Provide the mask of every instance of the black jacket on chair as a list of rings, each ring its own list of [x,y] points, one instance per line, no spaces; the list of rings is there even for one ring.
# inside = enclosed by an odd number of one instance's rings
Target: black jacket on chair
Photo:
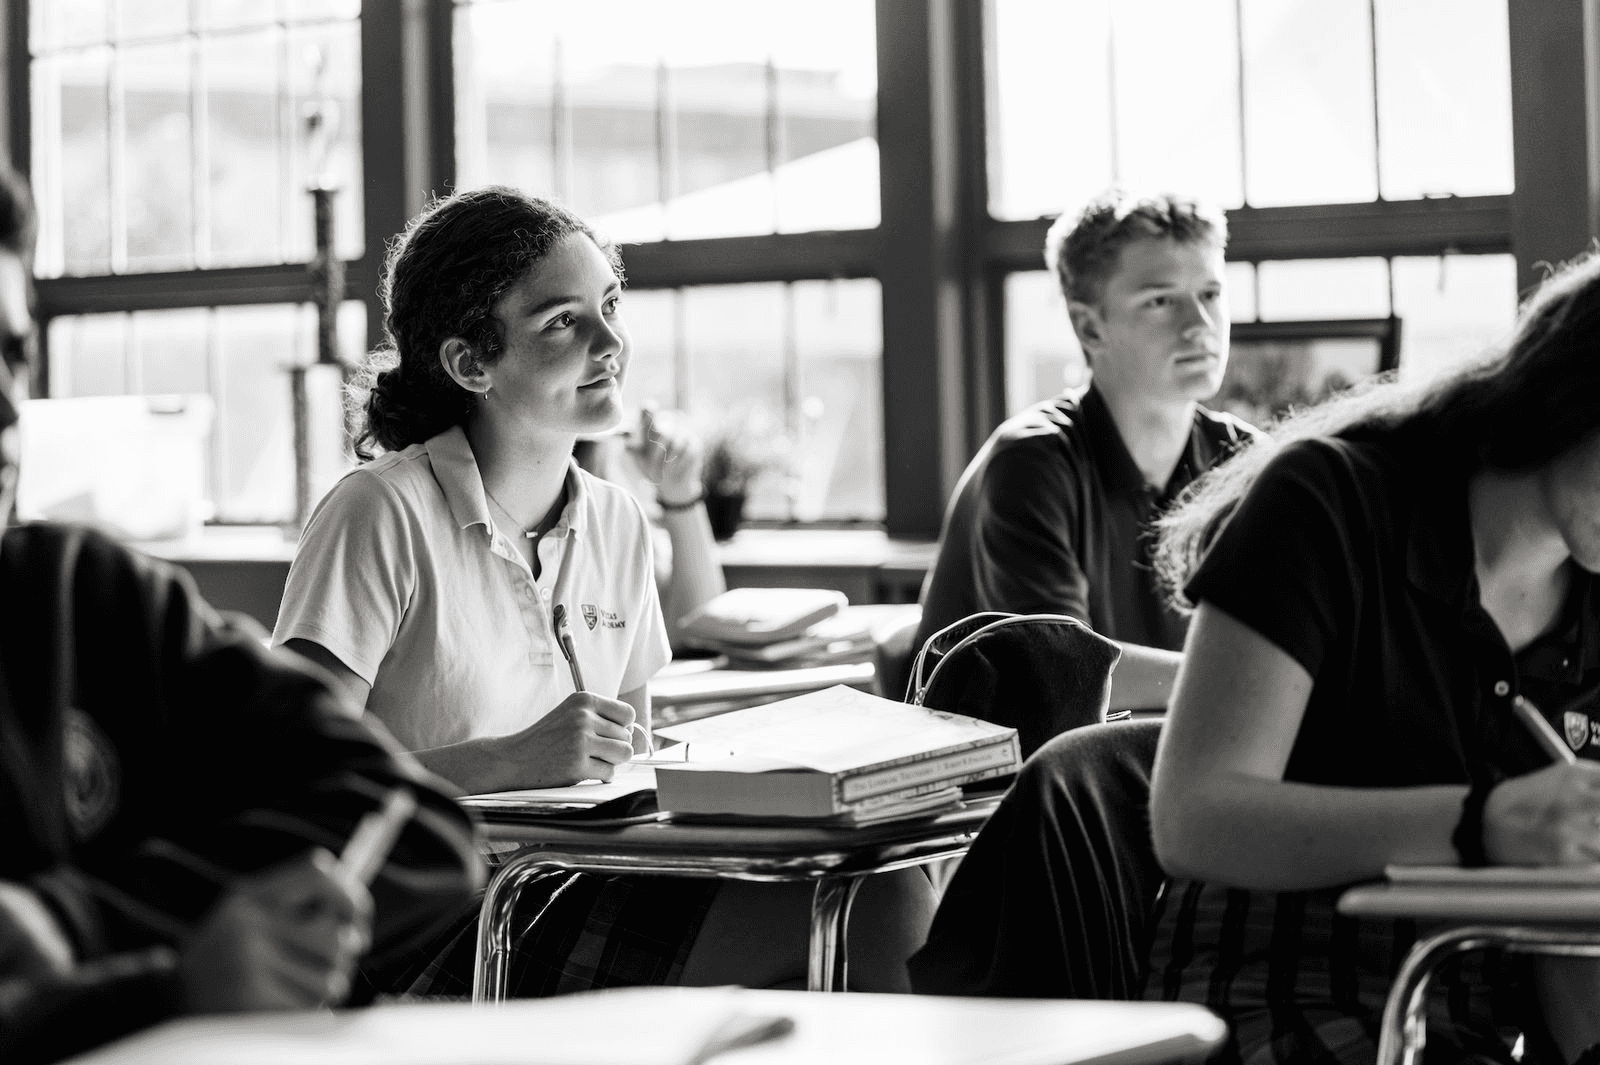
[[[1015,614],[982,611],[944,628],[927,639],[912,667],[908,700],[932,709],[967,715],[1018,730],[1021,754],[1026,759],[1053,737],[1070,730],[1106,721],[1112,673],[1122,649],[1075,618],[1057,614]]]

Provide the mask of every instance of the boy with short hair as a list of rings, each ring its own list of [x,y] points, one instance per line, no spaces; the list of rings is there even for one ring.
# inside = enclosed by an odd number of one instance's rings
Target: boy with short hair
[[[1114,188],[1093,200],[1074,218],[1063,217],[1051,227],[1044,252],[1067,301],[1071,322],[1093,376],[1090,386],[1035,405],[1001,425],[969,464],[949,504],[938,559],[925,584],[918,646],[942,627],[980,610],[1065,614],[1078,618],[1123,647],[1111,694],[1111,709],[1163,707],[1176,674],[1188,622],[1170,608],[1149,566],[1149,524],[1185,486],[1255,435],[1243,421],[1199,406],[1221,386],[1228,356],[1229,326],[1224,259],[1227,220],[1219,210],[1173,193],[1141,197]]]

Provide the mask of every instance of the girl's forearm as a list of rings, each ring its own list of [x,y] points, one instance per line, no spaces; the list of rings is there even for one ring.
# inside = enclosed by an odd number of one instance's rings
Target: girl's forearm
[[[671,574],[662,595],[662,611],[667,624],[670,641],[675,651],[680,647],[680,619],[727,589],[707,514],[702,504],[685,510],[664,512],[664,520],[672,550]]]
[[[1453,785],[1400,788],[1351,788],[1276,781],[1227,773],[1183,789],[1158,786],[1152,797],[1152,825],[1158,859],[1170,875],[1257,890],[1311,890],[1378,878],[1387,864],[1455,864],[1459,859],[1451,841],[1467,788]]]
[[[464,794],[478,794],[507,789],[513,785],[505,783],[500,760],[496,755],[494,737],[468,740],[413,752],[414,757],[428,770],[460,788]]]

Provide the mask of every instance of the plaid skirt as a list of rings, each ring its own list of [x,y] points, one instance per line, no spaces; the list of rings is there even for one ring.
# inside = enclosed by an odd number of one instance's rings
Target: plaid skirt
[[[1213,1065],[1370,1065],[1375,1060],[1380,1020],[1393,978],[1414,941],[1434,931],[1432,925],[1406,920],[1356,919],[1336,913],[1338,890],[1296,893],[1256,892],[1173,879],[1165,884],[1150,953],[1144,998],[1195,1002],[1211,1008],[1231,1024],[1231,1036]],[[1526,1063],[1559,1060],[1538,1016],[1524,962],[1494,950],[1457,955],[1437,970],[1427,1007],[1428,1035],[1423,1059],[1429,1065],[1451,1062],[1491,1062],[1512,1065],[1511,1047],[1518,1033],[1528,1036]]]
[[[539,997],[600,988],[676,984],[720,883],[714,879],[608,875],[552,870],[529,882],[521,894],[512,921],[508,997]],[[471,995],[481,894],[442,934],[384,972],[361,974],[370,992],[384,997],[419,998],[464,998]]]

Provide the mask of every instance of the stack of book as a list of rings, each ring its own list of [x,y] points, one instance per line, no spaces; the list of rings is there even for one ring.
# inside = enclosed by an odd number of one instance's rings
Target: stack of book
[[[844,686],[837,687],[659,730],[656,735],[684,746],[685,762],[656,764],[655,778],[658,806],[676,817],[715,819],[792,819],[861,825],[925,814],[959,803],[963,785],[1016,773],[1021,761],[1016,730],[984,721],[887,700]]]
[[[724,654],[733,668],[788,668],[871,658],[874,647],[871,617],[856,610],[846,610],[847,601],[842,592],[821,589],[739,588],[720,595],[683,619],[682,632],[687,642],[696,647]]]

